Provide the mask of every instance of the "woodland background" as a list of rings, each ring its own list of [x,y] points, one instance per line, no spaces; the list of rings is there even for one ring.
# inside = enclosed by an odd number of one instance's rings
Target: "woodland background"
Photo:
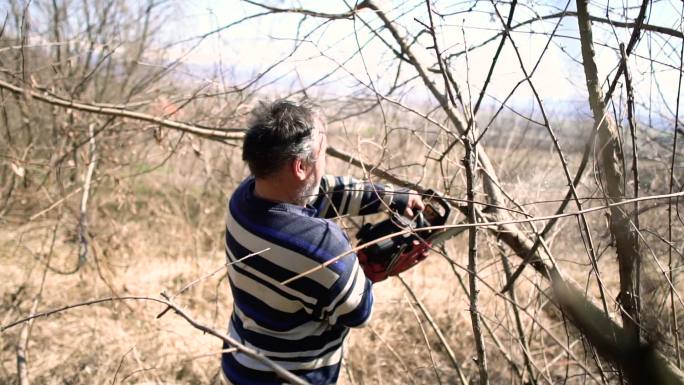
[[[425,191],[428,187],[444,193],[458,210],[453,223],[465,228],[411,272],[377,285],[374,315],[369,327],[352,331],[340,384],[619,384],[681,384],[682,276],[682,164],[680,108],[683,38],[681,1],[474,1],[254,2],[194,5],[171,1],[35,1],[1,0],[0,15],[0,384],[220,383],[219,360],[221,340],[189,320],[224,333],[232,303],[224,271],[223,218],[227,197],[248,172],[240,160],[240,139],[251,109],[260,101],[282,98],[315,100],[329,117],[329,172],[376,179]],[[360,219],[338,219],[353,235]],[[169,303],[187,315],[161,314]]]

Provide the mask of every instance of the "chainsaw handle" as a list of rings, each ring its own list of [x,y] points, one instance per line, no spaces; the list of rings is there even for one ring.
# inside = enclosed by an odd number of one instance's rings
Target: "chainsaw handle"
[[[425,199],[426,207],[435,203],[440,206],[443,211],[444,215],[439,215],[438,212],[436,216],[441,218],[440,223],[431,222],[433,226],[437,226],[445,224],[448,218],[450,218],[451,212],[451,206],[442,196],[438,194],[432,189],[429,189],[425,192],[427,199]],[[421,213],[422,213],[426,210],[422,210]]]

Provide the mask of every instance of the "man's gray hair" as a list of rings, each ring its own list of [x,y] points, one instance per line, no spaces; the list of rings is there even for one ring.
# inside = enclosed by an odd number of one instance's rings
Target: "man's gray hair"
[[[247,164],[252,174],[258,178],[268,177],[278,171],[284,165],[293,159],[303,159],[310,162],[315,160],[314,148],[314,131],[315,123],[319,118],[319,114],[314,111],[314,105],[306,103],[298,104],[285,100],[279,100],[269,104],[261,103],[252,112],[253,117],[244,138],[242,158]]]

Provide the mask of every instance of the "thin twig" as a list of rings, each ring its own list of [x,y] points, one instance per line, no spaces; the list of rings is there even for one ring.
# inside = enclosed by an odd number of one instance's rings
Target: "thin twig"
[[[244,2],[266,9],[271,13],[275,14],[280,13],[298,13],[307,16],[322,18],[333,20],[338,19],[352,19],[357,12],[367,7],[367,3],[363,2],[358,3],[353,9],[348,12],[336,14],[326,13],[313,11],[301,8],[279,8],[267,5],[251,0],[243,0]]]
[[[88,214],[87,209],[90,196],[91,185],[98,158],[94,132],[94,124],[91,123],[88,128],[90,140],[89,143],[89,148],[90,158],[83,186],[83,191],[80,208],[80,214],[78,227],[79,239],[78,267],[82,266],[87,261],[88,245]]]
[[[31,322],[27,322],[21,329],[16,346],[17,368],[17,372],[19,383],[21,385],[30,385],[28,374],[28,360],[26,351],[28,346],[31,324]],[[35,296],[30,312],[32,313],[36,311],[39,300],[39,296]]]
[[[423,325],[423,322],[415,310],[413,306],[409,300],[408,302],[409,308],[415,317],[427,348],[433,370],[435,374],[438,384],[441,385],[443,384],[441,379],[440,372],[437,366],[434,356],[433,349],[431,348],[429,340],[425,329]]]
[[[237,260],[225,264],[211,272],[204,275],[194,280],[187,284],[176,293],[174,295],[170,296],[170,300],[174,300],[177,296],[182,294],[186,291],[191,287],[200,282],[206,279],[211,277],[219,272],[232,265],[238,263],[240,263],[249,258],[260,254],[271,249],[267,248],[257,252],[251,253]],[[155,317],[160,318],[165,315],[167,311],[171,309],[171,307],[167,307]]]
[[[161,118],[147,114],[114,107],[103,107],[77,101],[58,98],[34,91],[30,89],[18,87],[1,80],[0,81],[0,88],[5,89],[19,95],[25,95],[32,98],[49,104],[67,108],[109,116],[113,116],[138,120],[147,122],[212,139],[225,140],[238,140],[242,138],[241,132],[245,129],[237,128],[210,128],[200,127],[193,125],[168,119]]]
[[[460,363],[456,357],[452,348],[451,348],[441,330],[434,320],[431,314],[422,302],[418,298],[410,287],[405,281],[401,275],[397,275],[397,279],[399,280],[415,302],[419,309],[433,329],[435,333],[445,349],[453,365],[457,372],[458,377],[462,385],[466,385],[469,384],[468,379],[463,372]]]
[[[503,295],[486,281],[476,274],[476,276],[482,284],[498,297],[516,307],[528,316],[533,323],[533,325],[538,325],[540,329],[546,333],[560,348],[567,352],[567,353],[595,382],[599,382],[599,380],[590,370],[590,369],[579,360],[573,351],[563,344],[560,339],[556,336],[543,324],[541,322],[537,314],[531,314],[527,308],[520,305],[520,304],[511,302],[509,298]],[[458,268],[468,273],[467,267],[461,266],[445,254],[440,254],[449,262],[452,269],[459,278],[460,276],[455,269]],[[466,293],[467,291],[464,284],[462,285]],[[542,293],[541,288],[540,290],[540,296]],[[562,283],[565,285],[568,283],[564,282]],[[548,373],[546,377],[550,377]]]
[[[508,37],[510,32],[516,5],[517,5],[517,0],[513,0],[510,5],[507,21],[501,34],[502,37],[498,47],[497,47],[484,83],[482,87],[473,111],[473,115],[477,115],[481,104],[492,76],[500,54]]]
[[[532,385],[536,385],[537,382],[534,369],[532,366],[532,359],[529,354],[529,345],[527,341],[517,305],[516,306],[510,306],[513,312],[516,329],[523,354],[524,362],[528,372],[529,372],[529,380]],[[503,269],[504,271],[506,280],[510,281],[511,272],[510,265],[508,258],[502,247],[499,247]],[[508,295],[512,303],[517,303],[515,288],[512,287],[508,292]]]
[[[295,384],[302,385],[308,385],[308,383],[261,354],[257,351],[244,345],[231,337],[215,330],[197,321],[191,317],[182,309],[172,302],[166,294],[162,293],[162,299],[145,296],[135,296],[107,297],[63,306],[59,308],[32,314],[26,317],[0,327],[0,332],[4,332],[13,327],[38,318],[45,317],[73,309],[102,303],[133,300],[134,301],[149,301],[159,303],[171,307],[173,311],[195,328],[205,333],[215,336],[247,356],[260,362],[268,367],[280,377]]]
[[[541,61],[544,54],[542,53],[539,58],[532,71],[528,73],[516,44],[511,35],[507,35],[508,39],[510,40],[525,80],[532,91],[543,118],[544,122],[544,126],[553,142],[555,151],[558,155],[562,168],[578,210],[582,210],[582,205],[576,190],[569,170],[569,166],[556,135],[549,120],[543,103],[531,78]],[[608,310],[605,298],[604,285],[600,277],[597,264],[597,258],[591,231],[585,216],[581,214],[578,218],[581,232],[586,236],[588,254],[599,286],[600,296],[606,314],[608,314]],[[503,16],[499,13],[497,5],[493,3],[493,6],[501,24],[504,24]],[[558,23],[544,48],[544,52],[548,47],[554,34],[560,23]],[[513,280],[509,280],[504,289],[511,289]]]
[[[521,219],[516,219],[497,221],[485,221],[474,223],[463,223],[448,225],[432,226],[415,229],[410,228],[395,232],[366,243],[357,246],[342,254],[338,255],[327,261],[319,265],[286,280],[279,283],[284,285],[317,271],[327,267],[345,256],[369,246],[378,243],[396,236],[414,232],[424,232],[436,230],[469,228],[474,227],[484,227],[489,228],[499,234],[504,235],[504,231],[496,230],[496,227],[517,224],[546,221],[553,219],[572,217],[593,212],[609,209],[621,206],[649,200],[664,199],[684,196],[684,192],[651,196],[643,196],[633,199],[628,199],[616,202],[612,202],[605,205],[587,208],[580,211]]]
[[[670,300],[670,328],[675,340],[676,359],[677,367],[681,368],[682,363],[680,346],[678,316],[674,298],[675,296],[675,289],[674,285],[675,279],[673,264],[672,246],[673,236],[672,218],[673,210],[673,202],[671,198],[668,201],[668,242],[670,246],[668,249],[668,260],[669,278],[671,285],[669,292]],[[682,81],[682,72],[684,64],[684,44],[680,44],[680,61],[675,114],[674,123],[674,130],[670,166],[670,172],[668,184],[668,191],[673,191],[675,186],[674,173],[677,149],[677,145],[679,129],[679,111]]]
[[[512,26],[510,30],[515,30],[526,25],[541,21],[562,18],[567,16],[576,17],[578,12],[565,10],[565,11],[555,13],[536,17],[523,21]],[[674,37],[680,38],[684,38],[684,33],[681,31],[661,26],[642,23],[640,27],[644,30],[655,32]],[[591,15],[588,18],[593,22],[597,22],[607,24],[618,27],[627,28],[633,28],[639,24],[635,22],[625,22],[607,19]],[[482,47],[494,41],[504,34],[506,34],[504,30],[476,45],[469,47],[468,52]],[[466,50],[463,50],[449,55],[449,59],[460,56],[466,53]]]
[[[570,187],[556,213],[562,213],[571,199],[574,187],[578,185],[581,180],[591,155],[594,140],[601,129],[606,125],[612,124],[605,108],[601,114],[594,112],[594,126],[589,137],[586,142],[584,151],[579,165]],[[530,253],[513,274],[505,288],[509,288],[512,282],[516,280],[529,260],[534,256],[537,249],[540,245],[541,238],[539,236],[534,244]],[[643,19],[646,13],[640,13],[639,18],[631,35],[630,42],[626,50],[626,55],[630,54],[641,30],[637,27],[643,24]],[[545,227],[541,233],[541,237],[546,236],[555,225],[556,220],[551,220]],[[598,86],[598,81],[593,79],[587,82],[590,93],[594,93]],[[601,92],[597,91],[589,100],[595,100],[594,104],[598,104],[601,99]],[[614,88],[608,90],[602,99],[604,104],[611,98]],[[594,64],[593,68],[586,69],[596,77],[596,68]],[[616,73],[613,83],[614,84],[621,75]],[[594,21],[593,17],[587,14],[585,18]],[[565,11],[558,16],[565,15]],[[581,19],[577,20],[581,23]],[[577,16],[577,13],[572,14]]]

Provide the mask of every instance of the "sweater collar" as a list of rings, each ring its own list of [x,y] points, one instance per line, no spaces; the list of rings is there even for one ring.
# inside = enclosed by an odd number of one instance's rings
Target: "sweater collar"
[[[255,183],[255,178],[252,175],[242,182],[238,189],[238,191],[245,205],[245,208],[265,211],[274,210],[295,213],[300,215],[314,217],[318,211],[314,207],[308,204],[305,206],[301,206],[285,202],[279,202],[261,198],[254,193]]]

